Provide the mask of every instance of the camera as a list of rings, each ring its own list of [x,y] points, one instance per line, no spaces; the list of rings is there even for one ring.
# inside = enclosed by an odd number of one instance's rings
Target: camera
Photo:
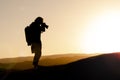
[[[41,26],[47,29],[48,29],[48,25],[45,24],[47,23],[42,23]]]
[[[44,23],[42,23],[41,26],[41,31],[44,32],[45,32],[45,29],[48,29],[48,25],[47,25]]]

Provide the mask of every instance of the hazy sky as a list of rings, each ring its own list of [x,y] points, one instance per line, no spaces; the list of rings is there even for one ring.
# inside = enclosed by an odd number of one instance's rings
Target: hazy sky
[[[49,25],[49,29],[44,33],[42,34],[43,50],[43,55],[57,54],[68,53],[78,53],[105,52],[120,51],[119,34],[118,32],[120,31],[118,27],[120,27],[119,20],[120,22],[120,0],[0,0],[0,58],[9,57],[30,56],[31,52],[30,47],[28,47],[25,40],[24,29],[27,26],[37,17],[39,16],[43,17],[45,22]],[[111,47],[107,48],[105,48],[109,46],[113,46]],[[112,47],[116,45],[118,47]],[[111,33],[115,33],[114,35]]]

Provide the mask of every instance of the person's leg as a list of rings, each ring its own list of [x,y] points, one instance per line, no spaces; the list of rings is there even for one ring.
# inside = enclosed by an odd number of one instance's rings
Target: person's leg
[[[38,66],[38,63],[41,56],[41,51],[37,51],[34,56],[33,63],[34,66]]]
[[[34,68],[37,68],[38,67],[38,63],[41,56],[42,51],[40,50],[42,50],[42,46],[41,43],[33,43],[31,49],[32,49],[32,53],[36,53],[34,54],[33,63]]]

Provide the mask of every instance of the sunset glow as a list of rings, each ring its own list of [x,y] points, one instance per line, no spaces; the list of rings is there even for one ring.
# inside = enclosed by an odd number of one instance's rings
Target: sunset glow
[[[40,16],[44,18],[44,22],[49,26],[49,30],[48,28],[45,33],[42,34],[41,38],[43,46],[42,47],[42,55],[54,55],[58,54],[75,53],[95,53],[120,52],[120,22],[120,0],[0,0],[0,12],[1,10],[0,19],[0,58],[13,57],[29,56],[33,56],[33,54],[31,54],[31,48],[27,46],[25,38],[25,34],[24,31],[25,27],[30,25],[34,20],[36,17]]]
[[[120,12],[112,11],[111,12],[107,12],[102,14],[103,15],[98,15],[96,18],[92,20],[88,26],[88,28],[85,33],[84,40],[84,44],[83,42],[84,47],[83,51],[89,53],[104,53],[115,52],[119,52],[120,50]]]

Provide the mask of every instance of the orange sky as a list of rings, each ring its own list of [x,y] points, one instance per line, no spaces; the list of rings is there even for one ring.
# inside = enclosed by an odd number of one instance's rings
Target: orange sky
[[[119,34],[120,9],[119,0],[0,0],[0,22],[0,45],[0,58],[9,57],[30,56],[31,54],[30,49],[31,48],[26,45],[24,33],[24,28],[32,22],[36,17],[41,16],[43,17],[45,22],[49,25],[49,29],[44,33],[42,34],[43,50],[43,55],[59,54],[64,53],[78,53],[107,52],[120,51]],[[111,33],[116,33],[114,34]]]

